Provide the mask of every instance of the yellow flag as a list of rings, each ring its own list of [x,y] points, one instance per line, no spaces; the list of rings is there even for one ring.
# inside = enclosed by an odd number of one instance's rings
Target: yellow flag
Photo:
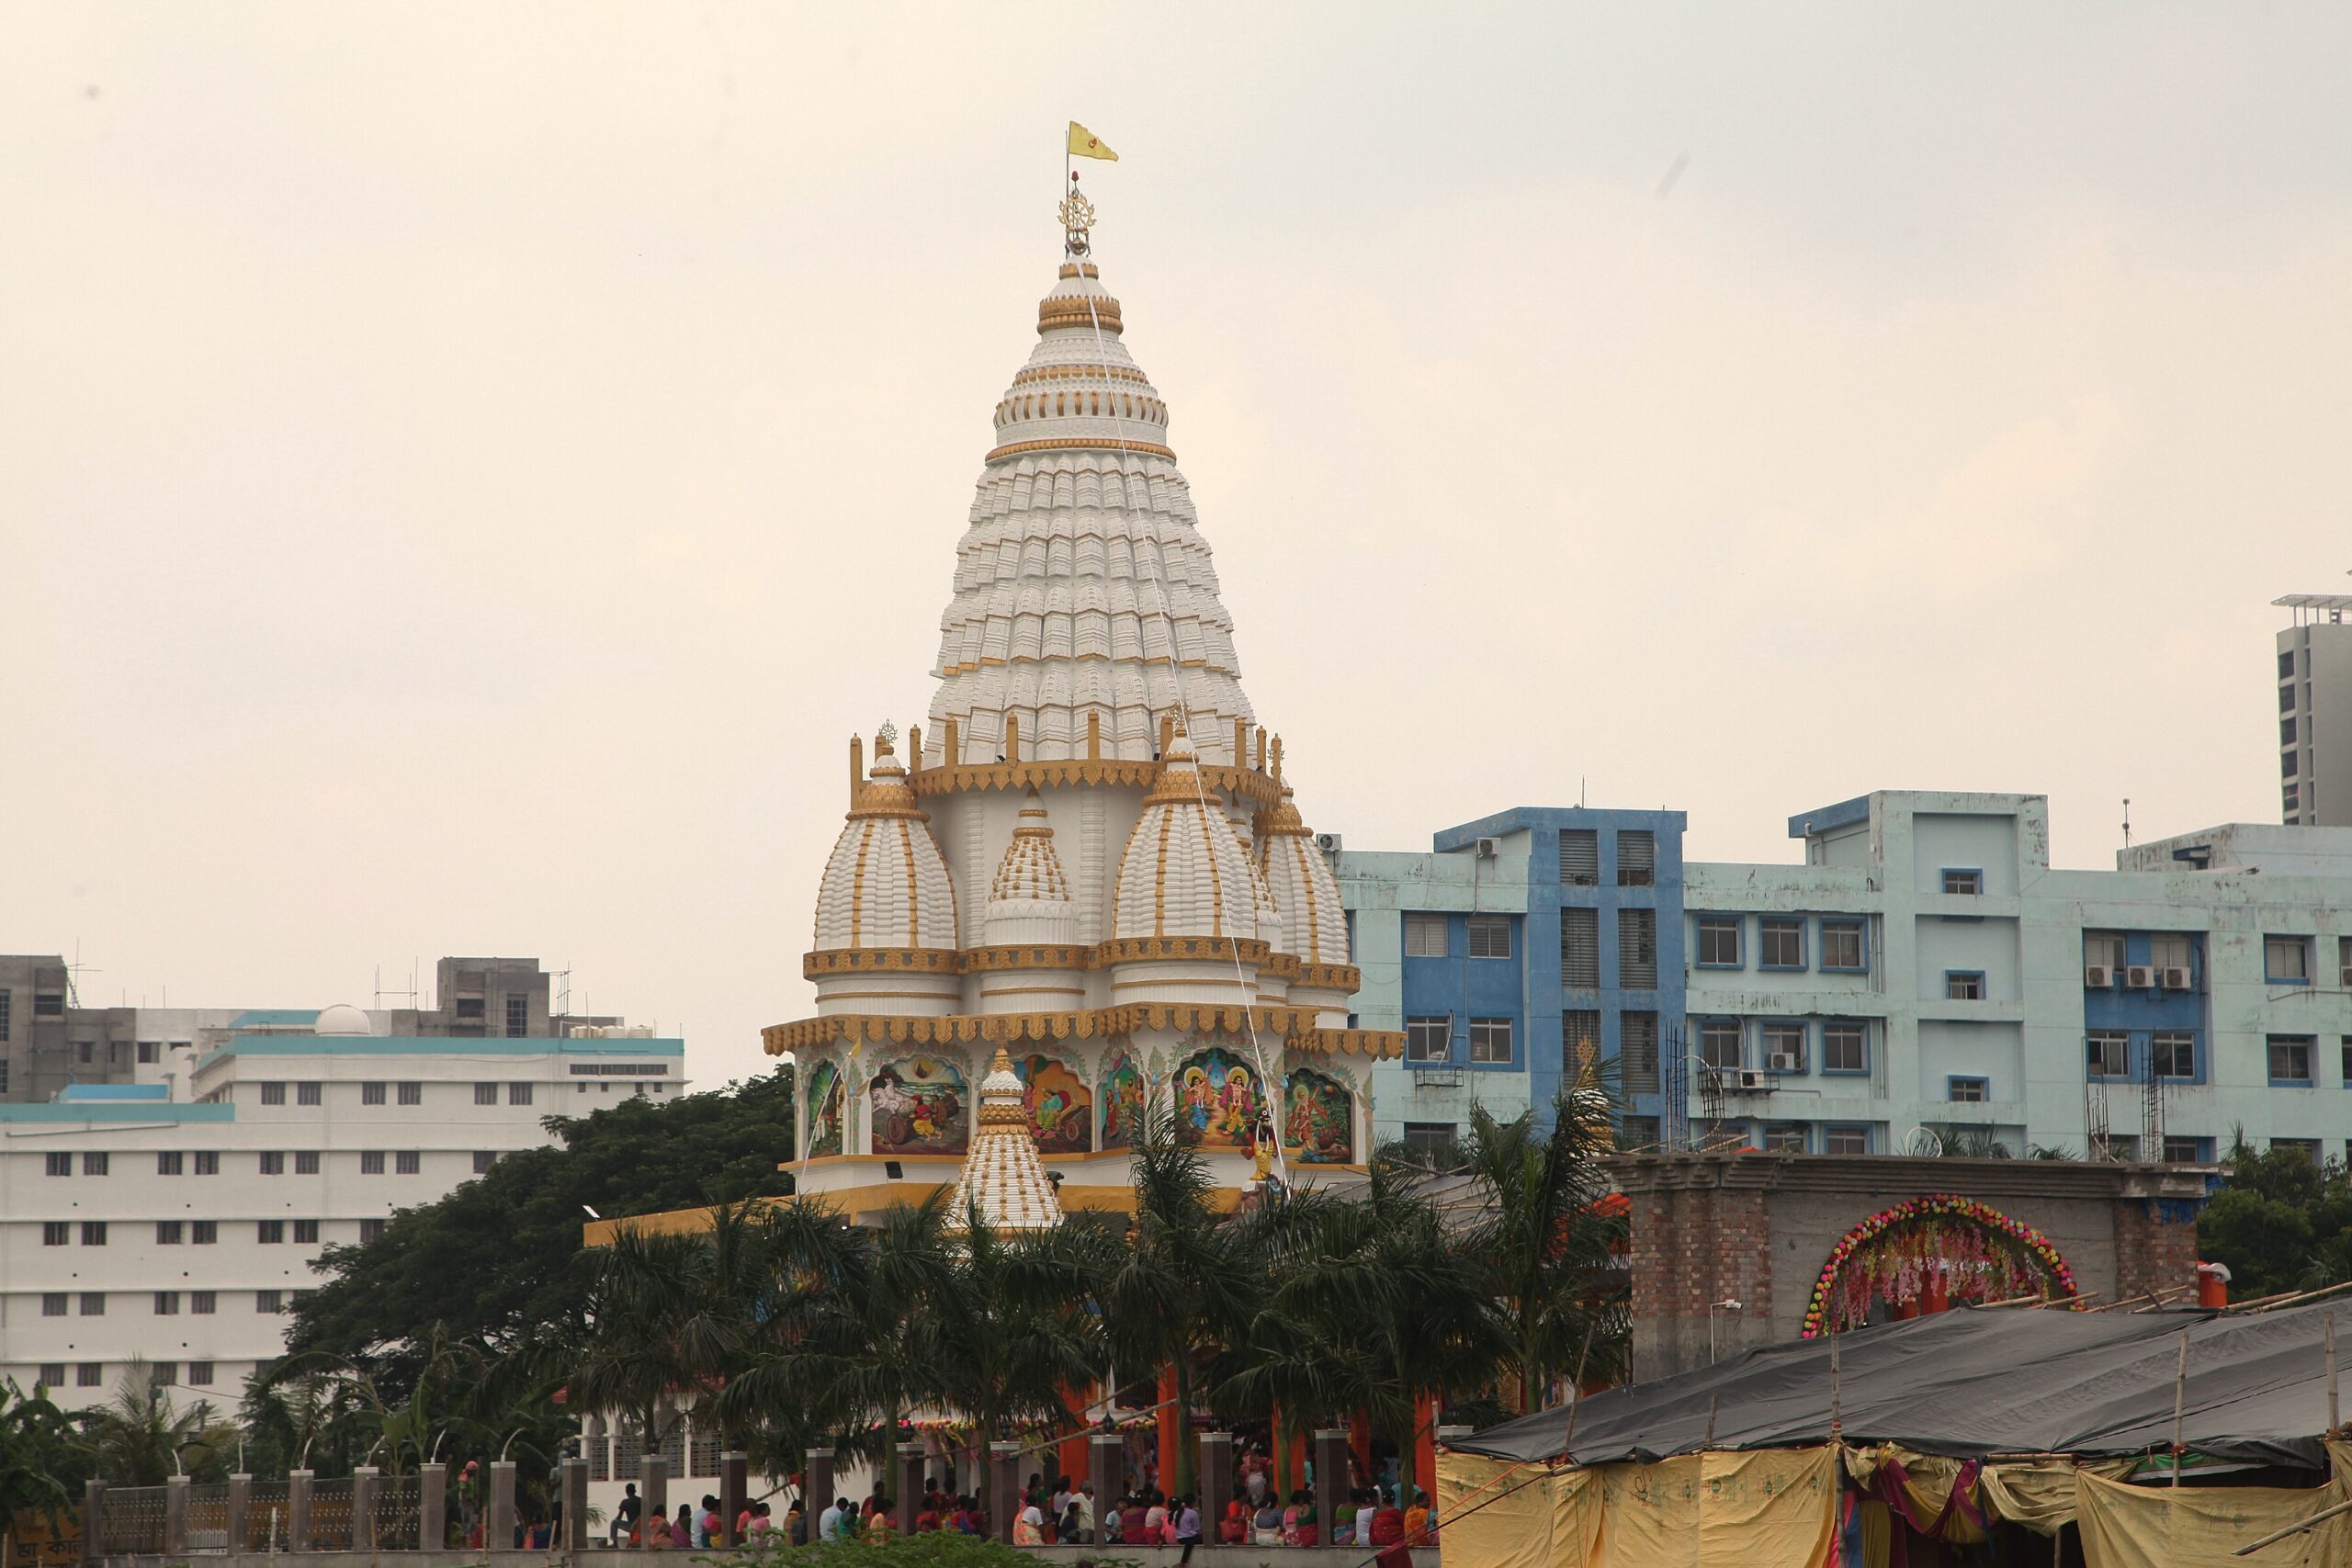
[[[1113,161],[1118,161],[1118,154],[1076,121],[1072,120],[1069,123],[1068,150],[1071,155]]]

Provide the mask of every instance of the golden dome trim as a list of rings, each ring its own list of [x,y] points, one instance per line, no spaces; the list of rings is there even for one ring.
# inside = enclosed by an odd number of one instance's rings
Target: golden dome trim
[[[1171,448],[1162,444],[1133,440],[1095,437],[1070,436],[1025,440],[998,446],[986,453],[983,462],[995,462],[1004,458],[1035,452],[1089,450],[1134,453],[1159,457],[1174,462],[1176,455]]]
[[[1149,386],[1148,378],[1141,370],[1128,367],[1078,364],[1074,365],[1053,365],[1027,367],[1015,374],[1011,384],[1016,387],[1045,380],[1102,377]]]
[[[1082,1010],[931,1017],[876,1014],[839,1014],[774,1025],[763,1031],[763,1049],[771,1055],[849,1043],[938,1045],[1119,1038],[1148,1030],[1213,1030],[1231,1033],[1255,1032],[1282,1038],[1286,1049],[1394,1058],[1402,1056],[1403,1032],[1331,1029],[1319,1026],[1317,1009],[1189,1003],[1136,1002]]]
[[[938,764],[912,773],[909,784],[917,797],[929,798],[964,792],[1021,788],[1034,784],[1047,787],[1120,785],[1150,789],[1159,780],[1162,765],[1147,760],[1070,759],[1016,762]],[[1268,773],[1230,765],[1194,764],[1206,789],[1213,793],[1239,794],[1251,800],[1270,805],[1278,800],[1281,785]]]
[[[1119,300],[1108,295],[1060,294],[1046,297],[1039,303],[1037,332],[1041,336],[1052,331],[1074,328],[1093,329],[1098,323],[1103,333],[1116,334],[1124,331]]]
[[[965,971],[964,955],[951,949],[918,948],[842,948],[812,951],[803,956],[804,977],[811,979],[853,973],[884,973],[956,975]]]

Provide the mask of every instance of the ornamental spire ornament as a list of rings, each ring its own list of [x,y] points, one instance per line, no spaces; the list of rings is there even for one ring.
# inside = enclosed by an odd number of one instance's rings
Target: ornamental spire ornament
[[[1057,211],[1065,231],[1065,251],[1071,257],[1083,257],[1091,254],[1090,235],[1095,218],[1095,208],[1079,188],[1077,173],[1072,172],[1070,177],[1072,183],[1068,196],[1060,202]]]

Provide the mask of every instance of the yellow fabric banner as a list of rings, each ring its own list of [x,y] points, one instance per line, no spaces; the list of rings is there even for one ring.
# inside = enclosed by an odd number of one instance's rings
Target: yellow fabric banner
[[[1449,1568],[1824,1568],[1832,1539],[1835,1477],[1833,1450],[1820,1449],[1684,1456],[1650,1465],[1626,1464],[1544,1474],[1542,1469],[1454,1453],[1440,1456],[1438,1484],[1442,1548]]]
[[[2335,1480],[2324,1488],[2295,1490],[2251,1487],[2132,1486],[2084,1472],[2078,1476],[2078,1511],[2086,1568],[2341,1568],[2352,1560],[2352,1518],[2341,1517],[2242,1559],[2233,1555],[2237,1548],[2311,1516],[2347,1496],[2345,1467],[2339,1462]]]
[[[1118,154],[1076,121],[1069,121],[1068,150],[1071,155],[1111,161],[1118,161]]]

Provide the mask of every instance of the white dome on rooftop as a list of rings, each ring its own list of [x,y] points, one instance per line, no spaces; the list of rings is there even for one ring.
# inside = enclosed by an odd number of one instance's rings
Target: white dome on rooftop
[[[313,1035],[331,1036],[372,1035],[376,1032],[373,1022],[364,1010],[349,1004],[334,1004],[319,1011],[313,1025]]]

